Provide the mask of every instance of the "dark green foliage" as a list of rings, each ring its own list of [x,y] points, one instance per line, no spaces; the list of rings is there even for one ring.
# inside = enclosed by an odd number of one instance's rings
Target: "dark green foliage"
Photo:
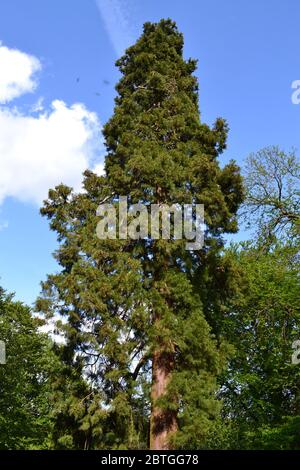
[[[18,302],[13,301],[13,297],[8,295],[0,287],[0,339],[6,343],[6,364],[0,365],[0,449],[31,449],[48,448],[50,444],[50,436],[52,428],[50,413],[50,404],[49,400],[51,393],[49,386],[49,373],[55,363],[55,359],[51,352],[51,343],[45,334],[38,331],[41,322],[33,317],[29,308]]]
[[[298,422],[296,418],[300,409],[300,367],[292,363],[293,341],[300,339],[300,293],[298,248],[279,245],[273,250],[267,253],[247,245],[240,250],[231,252],[244,274],[244,284],[240,294],[233,303],[230,313],[224,326],[227,330],[226,337],[235,346],[236,350],[223,382],[222,393],[225,405],[223,410],[224,416],[229,416],[239,428],[238,435],[232,445],[236,447],[257,448],[294,448],[300,445],[296,430]],[[288,440],[282,437],[294,429],[295,434],[290,435]]]
[[[222,234],[237,231],[236,212],[243,196],[241,177],[234,161],[221,170],[217,157],[225,148],[228,128],[224,119],[218,119],[211,129],[199,120],[197,82],[193,75],[196,65],[195,61],[183,59],[183,38],[172,21],[163,19],[159,24],[146,23],[141,37],[117,63],[123,76],[117,86],[118,93],[114,114],[104,129],[107,151],[105,176],[99,177],[89,171],[84,172],[84,193],[74,194],[71,189],[62,185],[50,191],[41,213],[50,219],[50,227],[57,232],[60,245],[55,255],[61,267],[61,273],[50,275],[43,285],[43,294],[37,307],[47,315],[59,315],[66,321],[59,326],[67,341],[60,351],[70,382],[67,394],[76,402],[84,400],[86,390],[73,386],[84,376],[92,393],[80,419],[70,425],[71,409],[63,405],[65,421],[57,421],[56,426],[65,435],[58,438],[63,446],[73,445],[82,421],[91,422],[97,412],[101,430],[90,434],[88,448],[147,447],[149,440],[151,361],[153,353],[158,350],[174,358],[174,367],[167,394],[158,402],[161,408],[178,411],[179,431],[174,441],[178,447],[203,447],[211,424],[218,414],[219,405],[216,399],[216,377],[224,365],[225,352],[221,339],[215,339],[203,312],[201,294],[207,287],[198,284],[199,274],[208,262],[214,263],[223,244]],[[120,196],[126,195],[130,204],[140,202],[151,204],[194,203],[205,204],[206,232],[205,246],[198,252],[185,251],[185,240],[99,240],[96,235],[96,208],[103,201],[117,204]],[[80,438],[76,447],[83,445]]]
[[[239,247],[233,247],[228,250],[225,259],[229,259],[235,273],[235,294],[227,305],[225,321],[218,324],[219,329],[235,347],[235,353],[223,378],[221,392],[225,404],[223,414],[228,432],[224,434],[231,448],[286,449],[300,449],[299,433],[300,373],[299,365],[292,363],[293,342],[300,339],[299,235],[299,192],[300,188],[299,161],[294,152],[286,153],[274,146],[265,148],[248,158],[245,174],[246,190],[246,198],[244,208],[244,217],[251,222],[255,221],[256,243],[244,243]]]

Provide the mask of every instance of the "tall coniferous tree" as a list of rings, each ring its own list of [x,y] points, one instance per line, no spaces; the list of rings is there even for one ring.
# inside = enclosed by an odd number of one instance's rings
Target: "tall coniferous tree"
[[[63,185],[51,190],[41,212],[51,220],[51,228],[58,232],[60,247],[55,255],[63,270],[45,282],[39,308],[49,313],[59,313],[68,319],[64,327],[66,339],[64,359],[83,369],[94,387],[100,389],[105,402],[110,430],[103,437],[103,446],[124,445],[128,448],[146,446],[146,439],[152,449],[165,449],[176,446],[183,448],[202,446],[211,420],[217,414],[218,404],[215,398],[215,378],[222,365],[223,354],[205,318],[201,302],[201,286],[197,285],[198,272],[217,255],[222,247],[222,234],[237,231],[236,212],[243,196],[242,184],[238,167],[232,162],[221,170],[217,158],[226,146],[227,126],[225,120],[217,119],[212,129],[201,123],[198,108],[197,80],[193,74],[197,63],[193,60],[185,61],[183,57],[183,38],[171,20],[163,20],[156,24],[146,23],[142,37],[116,63],[123,75],[116,88],[118,93],[114,114],[104,128],[107,151],[104,176],[99,177],[87,170],[84,181],[85,192],[77,195]],[[98,240],[95,231],[97,223],[96,208],[103,201],[117,204],[120,196],[128,196],[128,204],[204,204],[206,228],[204,248],[194,252],[185,250],[185,240],[122,239],[112,240]],[[149,440],[145,431],[148,418],[150,423]]]

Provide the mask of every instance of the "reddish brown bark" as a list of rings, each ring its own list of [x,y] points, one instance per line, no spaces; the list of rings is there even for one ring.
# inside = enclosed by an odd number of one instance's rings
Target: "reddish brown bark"
[[[171,376],[174,365],[174,358],[172,353],[156,351],[153,355],[152,366],[152,384],[151,399],[152,403],[150,439],[150,450],[167,450],[171,448],[170,446],[169,439],[173,433],[177,431],[177,413],[173,410],[167,410],[159,407],[156,403],[157,399],[165,395]]]
[[[174,353],[170,351],[166,351],[160,344],[153,353],[152,362],[152,378],[151,401],[152,406],[150,424],[150,450],[166,450],[171,449],[169,440],[172,434],[176,432],[178,428],[177,421],[177,411],[162,408],[156,403],[158,399],[162,397],[166,394],[168,385],[170,381],[174,367]],[[162,188],[158,186],[156,190],[157,192],[157,199],[156,203],[160,205],[163,194]],[[155,311],[153,319],[155,325],[159,328],[160,315]],[[164,266],[161,267],[163,271],[167,269],[168,263],[164,259]],[[160,289],[160,293],[164,295],[164,292]],[[154,247],[154,259],[156,253]]]

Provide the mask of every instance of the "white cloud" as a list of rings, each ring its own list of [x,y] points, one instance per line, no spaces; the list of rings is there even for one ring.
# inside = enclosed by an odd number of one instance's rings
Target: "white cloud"
[[[101,176],[105,174],[104,165],[104,163],[99,163],[94,166],[93,171],[95,173],[99,176]]]
[[[81,189],[82,173],[88,167],[97,167],[97,173],[101,169],[100,155],[103,150],[101,138],[101,128],[97,115],[89,110],[82,104],[75,104],[69,107],[62,101],[55,100],[52,104],[51,109],[47,112],[40,112],[36,115],[25,115],[16,110],[5,107],[0,107],[0,204],[7,197],[11,196],[21,201],[30,201],[39,204],[47,195],[48,189],[62,182],[73,187],[77,190]]]
[[[5,46],[0,41],[0,103],[6,103],[17,97],[18,97],[25,93],[34,91],[37,85],[36,78],[36,74],[41,68],[41,62],[35,57],[15,49],[11,49]]]
[[[42,200],[47,197],[48,190],[62,182],[73,187],[77,191],[81,189],[82,173],[87,168],[94,168],[97,173],[103,173],[103,148],[100,122],[96,114],[88,110],[83,104],[79,103],[69,106],[62,101],[54,100],[49,110],[44,106],[42,97],[36,100],[29,113],[25,114],[16,107],[9,106],[8,102],[14,98],[28,92],[33,92],[37,85],[35,75],[41,68],[41,64],[38,59],[19,50],[6,48],[0,41],[0,192],[0,204],[8,197],[13,197],[21,201],[27,201],[41,204]]]

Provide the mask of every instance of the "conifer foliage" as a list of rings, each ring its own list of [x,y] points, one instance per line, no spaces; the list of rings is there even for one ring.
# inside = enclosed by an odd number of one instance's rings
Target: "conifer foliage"
[[[203,447],[213,419],[218,414],[219,404],[215,397],[216,378],[223,365],[226,355],[219,339],[214,336],[200,300],[205,276],[198,275],[208,263],[214,264],[223,245],[222,234],[237,231],[236,213],[244,195],[238,167],[232,161],[221,170],[217,158],[225,148],[228,129],[225,120],[218,118],[212,128],[201,122],[198,107],[198,85],[195,75],[196,61],[183,59],[183,37],[172,20],[161,20],[158,24],[146,23],[141,38],[116,62],[122,76],[116,87],[117,96],[113,115],[104,128],[107,151],[104,177],[88,171],[84,174],[84,192],[77,194],[63,184],[50,191],[41,212],[50,219],[50,227],[58,233],[59,246],[55,256],[61,267],[60,273],[48,276],[38,306],[46,315],[61,315],[60,329],[66,340],[60,352],[66,367],[62,389],[77,375],[88,382],[89,392],[69,397],[74,406],[88,400],[83,420],[85,432],[89,432],[88,448],[146,448],[157,449]],[[100,240],[96,235],[97,209],[102,200],[117,205],[120,196],[128,196],[128,204],[205,204],[205,242],[202,249],[194,252],[185,250],[185,240],[121,239]],[[77,434],[74,428],[65,430],[66,436]]]

